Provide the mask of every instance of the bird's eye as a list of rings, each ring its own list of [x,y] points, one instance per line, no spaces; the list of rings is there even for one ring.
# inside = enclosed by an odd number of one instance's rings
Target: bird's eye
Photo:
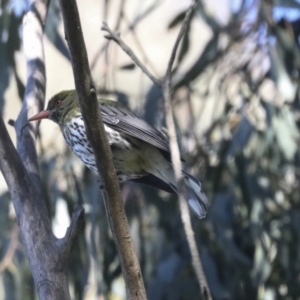
[[[55,105],[57,107],[59,107],[61,105],[62,101],[60,100],[56,100]]]

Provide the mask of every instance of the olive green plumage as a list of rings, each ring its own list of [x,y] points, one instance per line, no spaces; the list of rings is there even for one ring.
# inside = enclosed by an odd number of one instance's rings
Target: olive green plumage
[[[128,108],[115,101],[101,99],[98,101],[109,143],[112,151],[116,171],[119,181],[129,180],[143,183],[171,192],[176,193],[176,185],[173,170],[170,161],[170,155],[168,139],[159,131],[138,117]],[[57,123],[58,123],[66,141],[74,152],[86,165],[89,168],[97,173],[93,150],[87,138],[83,120],[80,109],[75,89],[61,92],[51,98],[47,106],[47,110],[30,119],[35,120],[47,117]],[[200,219],[206,215],[208,202],[206,197],[198,180],[187,173],[183,172],[185,178],[187,197],[188,202],[190,206]]]

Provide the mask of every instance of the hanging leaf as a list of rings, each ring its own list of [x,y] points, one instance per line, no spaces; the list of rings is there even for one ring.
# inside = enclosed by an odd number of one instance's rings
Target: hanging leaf
[[[187,28],[187,30],[183,37],[181,44],[181,45],[178,57],[178,65],[181,62],[187,53],[189,49],[190,41],[190,35],[189,37],[190,29],[190,23]]]
[[[134,63],[128,63],[130,64],[126,64],[124,65],[119,67],[120,70],[124,70],[129,71],[134,70],[136,66]]]
[[[172,29],[173,28],[179,24],[183,21],[186,13],[186,11],[184,11],[180,13],[169,23],[168,28],[168,29]]]

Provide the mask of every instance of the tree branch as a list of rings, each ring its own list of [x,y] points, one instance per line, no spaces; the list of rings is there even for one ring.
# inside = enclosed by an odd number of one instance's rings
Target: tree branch
[[[107,213],[108,218],[120,259],[121,266],[125,281],[127,290],[128,298],[141,300],[146,298],[146,294],[138,260],[130,234],[129,227],[120,193],[119,184],[116,176],[112,159],[112,154],[109,146],[104,128],[102,119],[97,101],[96,92],[91,76],[86,50],[82,33],[80,20],[77,7],[75,0],[60,0],[62,10],[66,36],[69,46],[77,93],[85,125],[88,138],[94,151],[98,172],[104,185],[104,195]]]
[[[78,206],[75,210],[72,215],[70,226],[68,228],[64,238],[60,240],[61,244],[61,252],[63,256],[65,256],[66,259],[70,256],[71,250],[78,232],[80,226],[83,220],[84,214],[84,208],[80,206]]]
[[[52,233],[51,229],[51,225],[45,205],[41,200],[39,191],[26,170],[9,136],[1,117],[0,120],[0,168],[8,185],[16,213],[20,229],[22,239],[29,261],[35,284],[37,288],[40,300],[61,299],[70,299],[68,288],[67,273],[62,267],[59,258],[59,253],[55,243],[55,238]]]
[[[38,166],[37,155],[35,145],[35,139],[38,127],[38,123],[36,122],[28,127],[26,125],[28,121],[28,115],[34,115],[43,108],[44,104],[46,78],[45,74],[44,55],[43,43],[40,41],[43,34],[44,22],[46,15],[45,11],[46,7],[42,9],[42,5],[38,5],[43,12],[41,14],[37,9],[37,5],[31,4],[31,10],[23,17],[23,41],[24,51],[27,62],[27,83],[25,91],[24,101],[20,112],[17,119],[14,124],[17,136],[17,149],[23,163],[24,164],[37,188],[41,186],[40,178],[38,174]]]
[[[17,120],[13,124],[16,130],[18,154],[8,134],[2,118],[0,118],[0,168],[8,186],[16,213],[22,239],[29,261],[31,270],[40,300],[70,299],[68,287],[67,269],[68,255],[63,255],[62,249],[58,239],[52,233],[51,224],[45,204],[42,199],[41,182],[38,173],[38,166],[35,145],[35,139],[37,132],[37,122],[33,125],[27,124],[28,116],[36,113],[44,106],[45,87],[46,77],[45,79],[44,53],[42,40],[48,1],[32,1],[30,9],[24,17],[23,28],[23,42],[25,54],[27,61],[27,84],[22,108]],[[76,218],[72,223],[67,235],[63,250],[71,248],[78,226]]]
[[[181,217],[184,227],[192,258],[192,262],[200,287],[202,295],[204,299],[211,299],[210,291],[208,286],[200,259],[195,239],[190,217],[190,214],[187,202],[185,198],[185,188],[182,176],[182,166],[180,158],[180,153],[177,140],[176,132],[171,103],[171,91],[172,69],[178,47],[191,19],[194,10],[197,4],[198,0],[193,0],[186,14],[181,28],[173,48],[166,72],[163,91],[165,102],[165,106],[166,120],[170,142],[171,158],[177,184],[179,203],[180,205]]]
[[[109,46],[110,40],[107,40],[104,45],[101,45],[100,49],[97,51],[90,65],[90,69],[93,70],[103,52],[107,50],[108,46]],[[116,24],[114,28],[114,31],[118,31],[121,24],[122,18],[123,20],[125,2],[127,1],[123,0],[122,0],[120,6]]]
[[[162,86],[162,82],[160,80],[156,79],[146,67],[137,57],[133,51],[123,42],[119,35],[119,34],[113,32],[108,26],[106,22],[103,22],[102,28],[100,29],[109,33],[110,34],[104,37],[110,40],[114,40],[133,61],[137,65],[138,65],[143,72],[157,85],[161,87]]]

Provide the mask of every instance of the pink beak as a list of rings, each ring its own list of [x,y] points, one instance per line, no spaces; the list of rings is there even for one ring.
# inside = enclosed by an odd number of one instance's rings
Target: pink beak
[[[32,117],[27,121],[30,121],[41,120],[49,117],[50,115],[50,111],[48,110],[44,110],[40,112]]]

